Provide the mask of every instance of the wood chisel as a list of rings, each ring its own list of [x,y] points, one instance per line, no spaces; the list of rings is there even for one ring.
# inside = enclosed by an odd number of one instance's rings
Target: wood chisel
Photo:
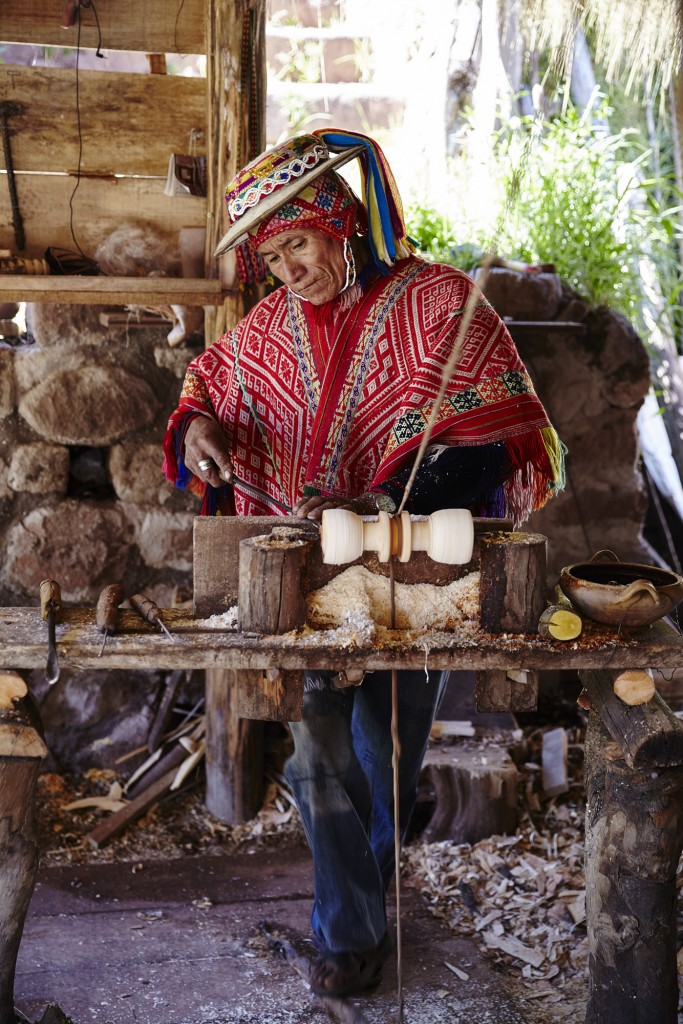
[[[100,592],[96,608],[96,625],[104,635],[98,657],[102,655],[108,636],[115,632],[119,605],[124,600],[124,587],[120,584],[114,584],[106,587]]]
[[[153,600],[142,594],[135,594],[130,599],[131,608],[142,618],[150,623],[158,625],[171,641],[175,640],[161,619],[160,614],[160,610]]]
[[[40,585],[40,598],[41,616],[48,624],[48,655],[46,667],[46,681],[51,686],[58,681],[60,673],[56,644],[56,624],[62,620],[62,613],[61,592],[59,584],[54,579],[44,579]]]

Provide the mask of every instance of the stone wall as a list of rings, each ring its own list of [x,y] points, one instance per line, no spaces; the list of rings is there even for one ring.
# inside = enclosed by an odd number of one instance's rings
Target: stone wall
[[[141,328],[103,327],[99,320],[100,308],[36,303],[27,309],[29,343],[0,349],[0,487],[2,568],[0,578],[3,604],[28,604],[37,600],[40,581],[48,575],[60,582],[64,603],[94,604],[103,585],[122,580],[128,593],[143,589],[161,605],[170,605],[186,592],[192,561],[192,524],[197,501],[175,490],[163,477],[161,442],[169,414],[175,407],[186,365],[201,346],[170,348],[166,340],[168,325]]]
[[[172,349],[166,339],[171,324],[151,327],[102,327],[99,308],[35,303],[27,309],[28,338],[16,346],[0,345],[0,601],[6,605],[38,605],[40,581],[50,575],[60,583],[64,605],[94,607],[103,586],[122,581],[127,595],[143,591],[165,608],[191,599],[192,526],[198,500],[175,490],[163,476],[161,443],[170,411],[175,409],[186,365],[202,347],[203,341]],[[166,672],[80,672],[63,669],[57,685],[48,688],[43,670],[32,671],[26,679],[40,706],[50,754],[45,770],[62,770],[113,765],[118,757],[144,745],[165,684]],[[189,675],[179,702],[193,703],[202,693],[202,674]]]
[[[651,561],[640,537],[648,501],[638,465],[637,413],[649,388],[649,360],[642,341],[624,317],[608,310],[592,310],[565,289],[555,274],[536,274],[493,267],[484,290],[500,315],[518,321],[534,321],[534,328],[511,327],[519,351],[553,423],[567,448],[567,484],[564,492],[528,520],[523,529],[544,533],[548,538],[548,582],[554,587],[563,566],[591,558],[599,549],[610,548],[622,561]],[[575,330],[566,327],[573,322],[581,326]]]

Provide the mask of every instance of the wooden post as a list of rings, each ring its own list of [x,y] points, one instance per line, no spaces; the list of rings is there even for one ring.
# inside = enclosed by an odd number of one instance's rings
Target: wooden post
[[[240,824],[255,816],[261,807],[264,793],[263,751],[263,721],[253,722],[240,717],[239,698],[241,673],[234,670],[208,669],[205,676],[206,730],[206,806],[215,817],[226,824]]]
[[[511,532],[503,534],[483,534],[480,539],[480,622],[483,629],[488,632],[536,633],[540,617],[546,606],[545,593],[547,584],[546,555],[547,539],[544,535]]]
[[[0,1024],[15,1024],[14,999],[14,985],[16,962],[26,914],[34,888],[39,860],[39,849],[34,819],[36,782],[42,758],[46,757],[47,749],[42,738],[38,713],[23,679],[14,672],[1,672],[0,677]]]
[[[524,712],[536,710],[539,690],[539,673],[533,670],[512,672],[496,669],[476,672],[475,679],[475,706],[479,713],[497,712],[501,711]]]
[[[589,947],[589,998],[585,1024],[650,1024],[676,1024],[678,999],[676,952],[676,872],[683,845],[683,766],[658,768],[640,758],[640,768],[631,767],[603,725],[599,713],[591,711],[585,744],[586,786],[586,906]]]

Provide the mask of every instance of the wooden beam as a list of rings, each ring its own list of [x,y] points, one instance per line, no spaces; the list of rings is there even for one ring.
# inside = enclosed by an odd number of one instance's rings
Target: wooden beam
[[[120,609],[117,633],[109,639],[100,658],[102,636],[95,622],[95,609],[65,608],[56,635],[59,659],[63,669],[196,668],[298,669],[302,668],[357,669],[426,668],[483,670],[521,669],[525,670],[598,669],[608,661],[612,669],[648,667],[670,670],[683,664],[683,637],[661,621],[630,635],[595,623],[587,623],[579,645],[569,647],[525,635],[502,637],[482,632],[471,638],[441,631],[418,634],[402,630],[381,630],[378,637],[362,641],[344,642],[337,630],[279,636],[247,636],[230,627],[195,619],[188,609],[161,609],[162,618],[175,638],[171,641],[129,609]],[[4,607],[0,609],[0,656],[5,667],[45,669],[47,650],[45,627],[37,607]],[[610,677],[609,688],[612,698],[628,714],[645,713],[657,703],[656,696],[649,704],[629,709],[614,695]]]
[[[88,277],[78,276],[40,276],[0,275],[0,301],[51,302],[57,303],[114,306],[136,305],[154,307],[171,305],[209,306],[220,302],[222,298],[220,282],[195,279],[169,278],[120,278],[101,276]]]
[[[145,0],[143,8],[138,0],[97,0],[97,13],[101,30],[101,46],[104,53],[107,49],[174,54],[205,53],[204,25],[206,0],[186,0],[181,4],[169,4],[167,0]],[[0,6],[0,39],[7,42],[26,43],[74,48],[78,38],[78,26],[62,27],[64,4],[51,0],[4,0]],[[81,10],[81,47],[95,48],[99,41],[97,22],[92,12],[87,9]],[[233,16],[236,0],[225,4]]]
[[[79,105],[77,110],[74,69],[0,65],[0,96],[21,106],[21,113],[9,120],[12,160],[15,172],[43,172],[76,174],[79,163],[83,175],[136,175],[165,177],[171,153],[190,153],[190,132],[199,132],[197,153],[203,153],[206,130],[206,79],[197,77],[81,71],[78,79]],[[0,169],[4,169],[4,153],[0,146]],[[80,139],[78,128],[78,108],[80,113]]]

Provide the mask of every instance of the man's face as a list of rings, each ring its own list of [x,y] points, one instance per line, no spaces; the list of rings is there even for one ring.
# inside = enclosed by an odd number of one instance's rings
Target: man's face
[[[329,301],[341,292],[346,279],[346,265],[344,260],[343,243],[324,232],[309,228],[300,228],[282,232],[258,246],[258,251],[273,274],[293,291],[316,306]]]

